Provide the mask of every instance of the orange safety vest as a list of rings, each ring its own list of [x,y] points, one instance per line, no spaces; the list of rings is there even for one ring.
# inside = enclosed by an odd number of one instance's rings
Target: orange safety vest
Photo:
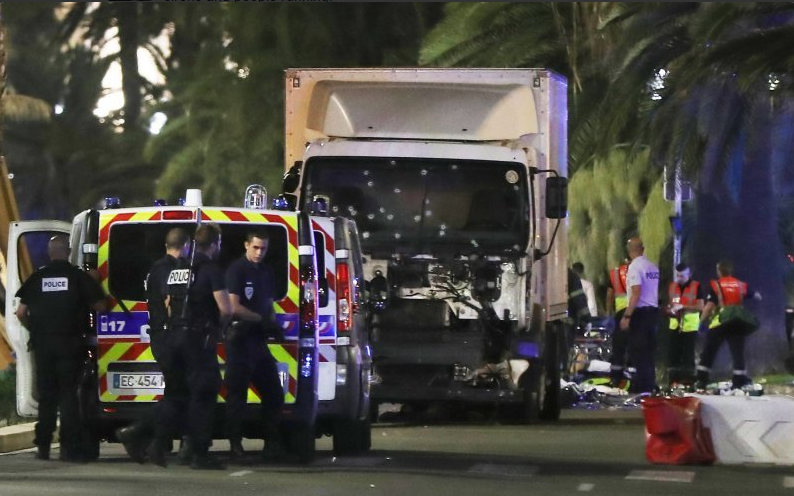
[[[712,319],[709,328],[714,328],[720,325],[721,321],[720,316],[726,306],[741,306],[744,298],[747,293],[747,283],[730,276],[719,278],[718,280],[710,280],[711,287],[718,297],[719,310]]]
[[[728,276],[715,280],[710,281],[711,287],[718,296],[720,307],[729,306],[737,306],[742,304],[743,300],[747,293],[747,284],[733,277]]]
[[[615,300],[615,312],[623,310],[628,307],[628,299],[626,281],[628,268],[628,264],[621,264],[619,267],[611,269],[609,273],[611,286],[614,292]]]
[[[697,297],[699,286],[699,282],[691,279],[682,293],[679,284],[673,281],[669,285],[668,290],[669,300],[671,304],[680,304],[683,306],[688,306],[692,305],[697,301]],[[670,330],[676,330],[681,326],[683,332],[693,332],[698,330],[699,324],[699,312],[690,310],[683,312],[680,319],[671,318],[670,325]]]

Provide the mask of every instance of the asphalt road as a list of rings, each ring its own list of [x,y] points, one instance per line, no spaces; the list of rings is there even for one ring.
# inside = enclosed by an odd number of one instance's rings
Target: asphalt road
[[[197,471],[172,463],[166,470],[150,464],[140,466],[127,458],[119,444],[102,444],[100,461],[89,464],[36,461],[31,449],[0,455],[0,496],[47,496],[77,494],[81,496],[172,495],[184,496],[287,495],[373,495],[568,495],[581,493],[640,496],[683,495],[759,495],[794,494],[794,467],[747,465],[680,466],[652,465],[645,460],[644,424],[639,412],[564,411],[562,420],[554,423],[530,426],[501,425],[487,418],[453,422],[438,418],[387,418],[392,421],[373,426],[373,450],[359,457],[333,458],[329,437],[319,440],[316,460],[308,465],[258,463],[257,453],[262,441],[245,441],[251,453],[245,463],[234,464],[221,471]],[[212,450],[220,457],[226,459],[228,445],[218,440]]]

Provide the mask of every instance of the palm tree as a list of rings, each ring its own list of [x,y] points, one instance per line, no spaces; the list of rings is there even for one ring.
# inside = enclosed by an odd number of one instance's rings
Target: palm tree
[[[794,67],[792,56],[780,48],[794,41],[794,5],[788,3],[744,4],[635,4],[613,25],[622,31],[624,44],[612,53],[617,57],[609,61],[616,69],[611,90],[601,107],[603,124],[602,144],[612,136],[623,136],[633,143],[651,146],[654,161],[669,165],[681,160],[689,174],[697,179],[696,204],[688,213],[690,230],[689,254],[695,261],[695,272],[703,279],[714,277],[714,265],[718,258],[733,258],[740,274],[767,297],[753,309],[761,314],[763,327],[751,340],[750,365],[758,369],[776,367],[787,350],[783,345],[784,265],[783,247],[778,236],[778,198],[793,188],[785,157],[791,153],[791,71]],[[667,72],[662,86],[651,87],[661,68]],[[655,94],[657,99],[649,103],[647,96]]]
[[[416,64],[420,41],[428,27],[439,17],[440,7],[432,4],[396,3],[382,6],[368,4],[300,5],[274,4],[242,10],[225,4],[197,6],[176,19],[172,40],[173,46],[167,74],[172,98],[157,109],[168,115],[168,123],[146,148],[149,161],[168,164],[157,185],[158,196],[174,200],[187,187],[201,187],[208,201],[238,204],[246,185],[256,182],[265,184],[270,192],[278,191],[283,173],[283,70],[290,67],[334,66],[345,67],[380,65],[412,66]]]

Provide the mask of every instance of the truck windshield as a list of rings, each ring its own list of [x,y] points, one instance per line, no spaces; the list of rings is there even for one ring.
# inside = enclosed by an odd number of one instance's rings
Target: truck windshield
[[[302,184],[302,198],[311,198],[315,195],[327,195],[330,201],[330,214],[353,218],[359,226],[363,250],[371,254],[388,252],[407,255],[426,254],[438,257],[462,256],[470,253],[513,256],[524,252],[528,243],[529,227],[529,213],[527,177],[524,165],[512,162],[474,161],[441,159],[372,157],[313,157],[306,162]]]

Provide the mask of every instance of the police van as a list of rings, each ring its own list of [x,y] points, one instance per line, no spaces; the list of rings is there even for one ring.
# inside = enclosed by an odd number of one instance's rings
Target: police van
[[[200,190],[188,190],[185,201],[176,206],[161,204],[148,207],[121,208],[116,200],[108,198],[104,209],[82,211],[70,223],[59,221],[11,222],[9,238],[6,310],[8,334],[17,357],[17,412],[22,416],[36,416],[38,405],[32,354],[27,348],[28,332],[13,314],[19,302],[14,296],[25,277],[25,267],[46,264],[46,239],[57,233],[70,233],[71,262],[96,275],[110,300],[108,312],[92,314],[92,328],[88,333],[86,366],[80,388],[81,414],[91,436],[87,444],[97,457],[101,440],[115,441],[114,430],[133,421],[162,396],[165,383],[150,348],[144,280],[153,262],[163,256],[165,233],[173,227],[182,227],[192,233],[200,223],[213,222],[221,225],[223,242],[218,261],[222,268],[243,255],[245,235],[250,228],[266,229],[271,239],[266,259],[276,276],[274,311],[284,339],[267,343],[277,363],[284,393],[283,432],[286,447],[304,463],[312,458],[317,436],[333,434],[335,451],[340,454],[370,449],[370,426],[367,420],[371,361],[366,332],[362,333],[366,320],[359,281],[362,268],[355,222],[288,210],[284,202],[267,210],[265,188],[253,184],[246,192],[244,208],[202,206]],[[261,393],[251,386],[248,393],[250,416],[244,435],[253,438],[264,436],[256,419]],[[224,388],[219,395],[215,438],[224,438]],[[218,343],[217,355],[223,375],[225,354],[222,343]]]

